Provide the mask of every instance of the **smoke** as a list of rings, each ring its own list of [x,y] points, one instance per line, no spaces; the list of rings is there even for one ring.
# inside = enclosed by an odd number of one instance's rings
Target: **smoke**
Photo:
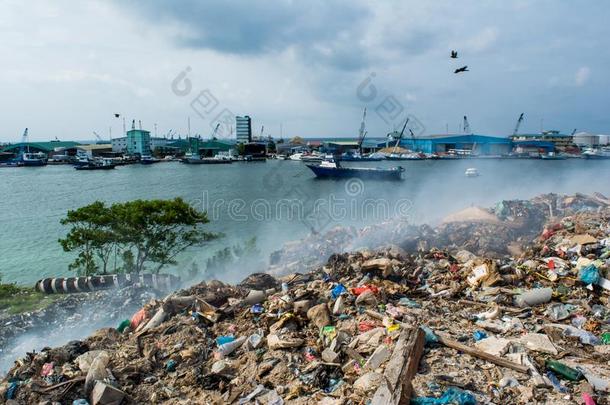
[[[107,290],[91,293],[69,294],[46,308],[36,312],[17,315],[2,321],[2,327],[0,333],[0,374],[6,373],[12,366],[15,360],[24,356],[27,352],[38,351],[46,347],[53,347],[62,346],[71,340],[81,340],[100,328],[111,327],[117,327],[122,320],[128,319],[149,300],[163,296],[163,293],[146,288],[134,286],[118,290]]]

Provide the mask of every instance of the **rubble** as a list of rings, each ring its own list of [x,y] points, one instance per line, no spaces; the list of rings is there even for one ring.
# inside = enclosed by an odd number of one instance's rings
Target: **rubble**
[[[610,206],[604,197],[546,195],[527,201],[506,201],[485,212],[470,210],[464,220],[457,216],[436,228],[400,225],[383,246],[329,255],[323,263],[316,263],[323,255],[300,261],[304,273],[283,274],[287,267],[270,275],[252,275],[235,287],[216,281],[205,282],[135,308],[126,322],[115,322],[122,329],[104,328],[86,339],[58,348],[44,348],[17,361],[0,385],[0,399],[20,403],[71,403],[85,400],[90,403],[211,404],[408,404],[545,403],[560,404],[583,403],[610,404],[608,392],[610,385],[610,322],[609,291],[604,287],[610,278]],[[362,231],[334,232],[334,238],[347,246],[364,238],[375,239],[378,228]]]

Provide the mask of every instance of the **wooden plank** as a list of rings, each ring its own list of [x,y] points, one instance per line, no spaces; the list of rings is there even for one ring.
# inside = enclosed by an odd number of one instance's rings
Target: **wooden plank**
[[[425,345],[425,333],[419,328],[410,328],[403,330],[400,335],[384,373],[384,380],[372,398],[371,405],[409,405],[412,391],[411,380],[417,372],[422,353]]]
[[[528,367],[524,365],[521,365],[499,357],[485,352],[469,346],[464,345],[443,335],[437,334],[438,339],[440,343],[448,347],[455,349],[473,356],[490,362],[500,366],[510,368],[516,371],[526,374],[528,373]]]

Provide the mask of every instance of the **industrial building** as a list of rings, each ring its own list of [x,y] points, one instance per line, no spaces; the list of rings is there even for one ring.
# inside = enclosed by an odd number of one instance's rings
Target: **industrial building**
[[[251,120],[250,116],[246,115],[247,116],[236,116],[236,134],[237,142],[246,144],[247,143],[252,142],[252,129]]]
[[[126,146],[127,153],[131,155],[135,155],[146,156],[151,154],[151,142],[150,131],[139,129],[135,129],[133,128],[129,131],[127,131],[126,141],[127,145]]]
[[[610,135],[596,135],[585,132],[580,132],[573,135],[573,143],[580,147],[589,147],[606,146],[610,144]]]
[[[440,135],[433,135],[425,137],[414,137],[402,139],[399,146],[413,151],[431,154],[435,153],[440,154],[482,155],[504,155],[510,153],[512,148],[512,141],[508,138],[474,134],[444,134]],[[395,141],[389,140],[386,146],[393,146]]]
[[[553,145],[555,151],[568,151],[575,148],[574,140],[572,135],[563,134],[556,130],[550,130],[535,134],[513,134],[510,138],[516,148],[525,145],[534,145],[538,144],[541,146],[549,143]]]

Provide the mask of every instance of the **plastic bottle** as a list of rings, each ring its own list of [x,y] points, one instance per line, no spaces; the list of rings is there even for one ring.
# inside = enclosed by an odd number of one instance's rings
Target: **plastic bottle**
[[[570,367],[560,362],[553,360],[547,360],[545,363],[546,368],[558,374],[571,381],[578,381],[583,378],[583,374],[580,371]]]
[[[582,344],[597,345],[601,342],[599,338],[590,332],[572,326],[568,326],[564,331],[565,336],[574,336],[579,338]]]
[[[217,351],[220,356],[223,357],[230,355],[233,352],[238,348],[246,341],[246,337],[240,337],[230,342],[223,344],[219,346]]]

